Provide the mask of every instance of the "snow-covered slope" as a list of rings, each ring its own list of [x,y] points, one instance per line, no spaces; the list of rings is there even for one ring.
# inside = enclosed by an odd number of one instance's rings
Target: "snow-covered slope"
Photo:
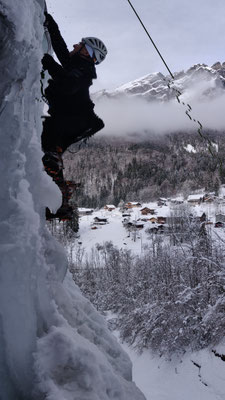
[[[40,98],[40,80],[41,58],[46,45],[42,27],[44,0],[0,0],[0,100],[1,151],[0,174],[1,178],[0,207],[1,220],[0,225],[1,250],[0,283],[0,400],[32,399],[67,400],[145,399],[141,393],[131,381],[131,364],[127,356],[108,331],[103,320],[86,299],[85,300],[67,272],[67,260],[63,249],[52,237],[45,225],[45,207],[49,206],[53,210],[58,208],[61,202],[61,195],[57,187],[43,170],[41,161],[42,155],[40,144],[42,105]]]
[[[133,96],[144,99],[148,101],[168,101],[176,97],[178,93],[174,88],[184,95],[190,96],[189,92],[194,90],[198,95],[198,99],[213,97],[215,93],[218,96],[218,90],[221,94],[224,90],[225,76],[225,63],[221,64],[219,62],[210,67],[204,64],[199,64],[192,66],[189,70],[175,73],[173,82],[169,76],[165,76],[161,73],[152,73],[123,85],[112,91],[105,91],[96,93],[94,98],[99,99],[103,97],[112,98],[119,98],[124,95]],[[168,86],[169,83],[170,89]]]
[[[145,350],[142,354],[138,354],[125,344],[122,344],[130,356],[134,367],[134,378],[136,382],[145,394],[147,400],[223,400],[225,396],[224,363],[219,356],[216,357],[212,352],[205,350],[192,353],[187,353],[182,359],[166,360],[153,354],[149,351]],[[217,350],[219,355],[224,353],[224,346],[220,345]]]
[[[157,352],[153,352],[151,348],[144,348],[141,354],[125,342],[121,343],[130,356],[133,363],[133,378],[145,395],[147,400],[225,400],[225,381],[224,377],[225,367],[225,347],[224,340],[219,344],[197,351],[188,350],[178,355],[171,356],[166,358]],[[123,213],[117,208],[110,211],[104,209],[96,210],[90,215],[81,215],[80,220],[80,237],[77,245],[80,249],[80,254],[85,266],[86,256],[89,256],[89,267],[94,259],[89,247],[94,246],[99,250],[105,241],[110,241],[119,249],[126,249],[141,257],[151,248],[154,240],[161,239],[165,244],[168,239],[167,234],[155,235],[149,235],[145,230],[159,224],[144,220],[144,228],[137,232],[126,230],[122,222],[126,217],[131,221],[137,221],[144,217],[141,213],[141,208],[147,207],[154,210],[154,215],[148,215],[148,220],[152,217],[169,217],[171,213],[177,214],[180,207],[188,207],[187,201],[180,196],[173,199],[165,201],[163,206],[154,203],[142,204],[142,207],[130,209],[124,218]],[[223,245],[225,236],[224,228],[214,228],[216,214],[224,214],[225,207],[224,200],[224,188],[220,189],[220,197],[209,203],[205,202],[190,206],[190,212],[200,217],[204,212],[209,223],[208,228],[212,235],[214,241]],[[117,315],[107,311],[107,318],[115,327],[115,319]],[[107,219],[108,223],[100,225],[96,218]],[[188,196],[189,200],[203,195],[203,193]],[[78,263],[75,258],[79,254],[78,250],[74,256],[74,264]],[[130,291],[135,290],[135,285],[130,284]],[[141,303],[140,299],[136,304],[136,310]],[[91,279],[91,288],[96,287]],[[123,281],[118,271],[119,281]],[[216,324],[212,335],[216,334]],[[133,315],[133,325],[135,323],[135,315]],[[96,260],[94,268],[98,269]],[[140,263],[136,269],[141,270]],[[173,336],[173,332],[169,332],[169,336]],[[119,331],[114,332],[119,337]],[[196,328],[195,335],[199,334]],[[129,316],[133,314],[130,309]],[[89,276],[93,276],[89,270]],[[184,292],[181,298],[185,298]],[[182,202],[182,205],[177,204]]]

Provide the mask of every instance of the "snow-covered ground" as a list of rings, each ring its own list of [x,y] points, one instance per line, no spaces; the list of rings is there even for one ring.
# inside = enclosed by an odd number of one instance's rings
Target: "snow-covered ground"
[[[152,355],[149,351],[144,351],[142,355],[137,354],[129,347],[125,344],[123,344],[124,349],[129,355],[133,364],[133,377],[136,383],[141,389],[145,395],[147,400],[225,400],[225,368],[224,361],[217,357],[210,351],[206,350],[196,353],[187,354],[181,360],[177,359],[171,361],[167,361],[162,358]],[[225,354],[225,345],[220,347],[216,350],[221,354]]]
[[[141,254],[149,245],[149,235],[145,230],[158,225],[159,224],[141,220],[160,217],[169,217],[171,213],[179,209],[179,205],[174,204],[175,200],[179,201],[183,198],[179,196],[171,200],[174,202],[167,201],[166,205],[158,206],[157,202],[143,203],[141,207],[130,209],[130,217],[121,216],[127,212],[122,212],[117,208],[112,211],[105,210],[104,208],[94,211],[92,215],[81,216],[79,220],[79,242],[84,251],[88,252],[98,243],[103,243],[111,240],[116,247],[129,249],[137,254]],[[199,217],[204,213],[206,214],[207,220],[214,224],[216,214],[225,212],[225,204],[223,204],[221,199],[221,203],[216,202],[210,203],[202,203],[198,205],[190,206],[190,212]],[[139,221],[145,224],[143,228],[129,233],[122,223],[125,218],[129,218],[130,221]],[[156,210],[153,215],[149,214],[146,216],[141,214],[141,209],[145,207]],[[95,224],[94,220],[96,217],[106,219],[108,223],[100,225]],[[224,237],[224,228],[215,228],[215,231],[219,236]],[[188,204],[186,200],[181,206]],[[96,227],[96,229],[91,228]]]
[[[98,243],[102,243],[108,241],[112,241],[114,245],[120,248],[127,248],[131,249],[137,253],[139,253],[142,251],[147,240],[147,236],[145,232],[139,231],[136,234],[136,241],[134,233],[129,233],[125,228],[122,223],[124,219],[121,212],[117,208],[113,211],[106,211],[103,209],[101,209],[88,216],[82,216],[79,222],[80,226],[79,233],[79,241],[82,242],[82,247],[88,251]],[[108,222],[104,225],[95,225],[94,221],[94,217],[107,218]],[[131,220],[137,220],[140,216],[140,210],[137,209],[131,213]],[[97,229],[91,229],[94,225]]]
[[[141,354],[139,354],[125,343],[122,343],[124,350],[128,353],[133,364],[133,378],[135,382],[145,395],[147,400],[225,400],[225,362],[220,358],[215,356],[211,349],[207,349],[194,353],[186,353],[182,358],[170,360],[166,360],[162,357],[157,356],[146,350]],[[122,213],[117,207],[114,211],[108,211],[103,209],[96,211],[91,215],[80,217],[79,244],[88,254],[91,248],[98,243],[102,244],[106,241],[111,241],[119,248],[124,248],[129,249],[136,254],[141,254],[150,244],[149,236],[145,231],[148,227],[153,225],[149,222],[144,222],[144,228],[135,235],[132,233],[129,234],[123,225],[123,220]],[[211,229],[214,240],[225,241],[225,228],[214,228],[215,218],[217,213],[224,213],[225,210],[222,198],[225,189],[221,189],[221,198],[220,202],[216,201],[212,203],[201,203],[200,205],[190,206],[190,209],[195,215],[200,216],[205,212],[207,219],[213,225],[208,225],[208,229]],[[146,218],[146,216],[142,216],[140,211],[144,206],[155,210],[155,216],[169,216],[171,212],[175,211],[180,205],[174,205],[175,198],[172,202],[167,201],[167,205],[159,206],[155,203],[142,204],[142,207],[134,208],[131,212],[130,221]],[[107,218],[108,223],[104,225],[95,225],[94,217]],[[214,348],[220,354],[225,354],[225,344]],[[115,332],[116,337],[119,339],[119,333]],[[175,199],[181,201],[181,195]],[[147,215],[148,219],[154,215]],[[97,229],[91,229],[94,225]]]
[[[167,206],[158,207],[156,203],[147,203],[137,208],[130,209],[130,217],[122,217],[127,212],[122,212],[117,208],[112,211],[102,209],[94,211],[92,215],[84,216],[80,217],[79,224],[80,228],[79,229],[80,242],[82,242],[82,247],[88,251],[97,243],[102,243],[108,241],[112,241],[114,245],[120,248],[126,248],[131,250],[138,254],[142,252],[146,244],[149,244],[148,236],[145,230],[154,224],[142,221],[144,225],[143,229],[138,230],[129,233],[122,223],[124,219],[128,219],[132,222],[147,218],[141,214],[141,209],[146,206],[153,209],[156,209],[157,214],[146,216],[149,218],[159,216],[168,216],[170,212],[170,208]],[[108,222],[104,225],[98,225],[94,223],[94,217],[106,218]],[[92,229],[94,225],[98,229]]]

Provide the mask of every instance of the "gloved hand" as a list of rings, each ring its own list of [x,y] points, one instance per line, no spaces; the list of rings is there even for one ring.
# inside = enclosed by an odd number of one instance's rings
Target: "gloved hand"
[[[45,12],[44,11],[45,19],[44,24],[42,24],[46,27],[48,27],[52,22],[56,23],[55,22],[53,18],[49,13]]]
[[[52,60],[53,59],[51,55],[47,54],[44,54],[44,55],[41,61],[42,63],[43,68],[44,70],[48,69],[49,65],[51,64]]]

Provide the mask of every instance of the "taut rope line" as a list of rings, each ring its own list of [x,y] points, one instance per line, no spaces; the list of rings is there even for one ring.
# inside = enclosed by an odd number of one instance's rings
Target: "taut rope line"
[[[180,91],[175,88],[170,86],[174,83],[174,76],[160,52],[158,48],[153,40],[144,24],[130,0],[127,0],[129,4],[139,21],[147,35],[154,47],[164,64],[170,75],[172,79],[169,83],[165,78],[164,78],[167,84],[168,88],[174,90],[176,93],[176,98],[179,104],[184,105],[186,108],[185,114],[187,115],[190,120],[198,124],[198,130],[197,130],[201,138],[205,140],[207,142],[207,146],[210,153],[210,154],[218,160],[220,165],[220,168],[222,168],[222,160],[219,159],[218,154],[216,154],[213,150],[213,145],[210,139],[204,136],[203,131],[203,126],[200,121],[193,118],[190,114],[191,110],[192,112],[192,107],[184,102],[180,100],[179,96],[182,94]]]
[[[160,52],[155,43],[151,37],[148,31],[138,14],[130,1],[131,0],[127,0],[135,14],[142,26],[150,40],[160,57],[161,58],[169,73],[172,78],[173,79],[174,79],[174,75],[172,73],[163,57]]]

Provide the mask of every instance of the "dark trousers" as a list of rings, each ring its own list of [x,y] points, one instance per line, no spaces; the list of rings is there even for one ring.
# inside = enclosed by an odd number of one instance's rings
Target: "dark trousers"
[[[71,144],[72,144],[89,137],[104,127],[103,121],[96,115],[93,113],[85,117],[71,116],[66,116],[62,115],[45,117],[43,122],[42,143],[42,148],[44,152],[51,151],[56,151],[57,146],[61,147],[63,153]]]

